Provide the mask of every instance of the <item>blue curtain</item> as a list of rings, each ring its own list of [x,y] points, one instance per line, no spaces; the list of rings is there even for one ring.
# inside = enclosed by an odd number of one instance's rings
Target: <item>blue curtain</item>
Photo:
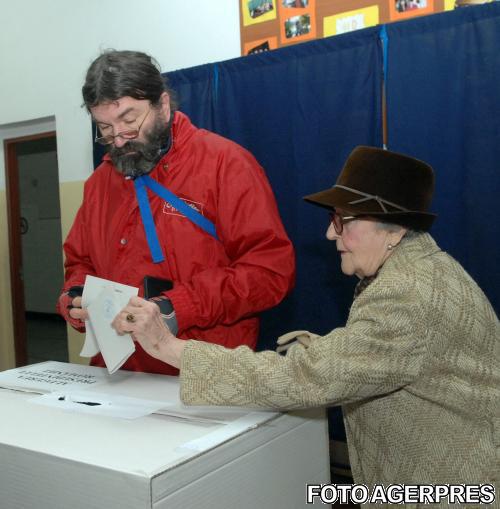
[[[487,295],[497,311],[500,306],[500,281],[498,263],[500,259],[500,211],[498,195],[500,191],[500,108],[499,95],[500,73],[500,5],[495,3],[388,25],[388,77],[387,82],[388,114],[388,148],[415,156],[429,162],[436,171],[436,191],[433,206],[438,218],[431,232],[442,248],[458,259]]]
[[[381,66],[382,56],[377,29],[362,31],[196,68],[167,74],[167,78],[178,94],[181,110],[192,116],[199,127],[207,127],[239,143],[251,151],[264,168],[274,190],[284,224],[296,248],[298,273],[295,290],[281,305],[263,314],[259,349],[274,348],[276,336],[298,328],[324,333],[344,323],[352,297],[354,281],[341,274],[334,244],[326,240],[324,236],[328,223],[325,212],[302,201],[304,195],[329,187],[333,184],[348,154],[358,144],[381,145]],[[205,118],[200,118],[200,110],[208,112]]]
[[[189,116],[192,122],[196,125],[213,131],[215,126],[214,121],[214,98],[216,91],[216,82],[213,81],[213,71],[214,67],[211,63],[183,70],[175,71],[165,74],[166,80],[168,85],[173,91],[174,99],[182,105],[181,110]]]

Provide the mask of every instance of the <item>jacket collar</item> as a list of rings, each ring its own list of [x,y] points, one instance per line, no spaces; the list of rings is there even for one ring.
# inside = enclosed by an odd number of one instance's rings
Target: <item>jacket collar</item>
[[[379,269],[375,275],[370,277],[364,278],[358,282],[355,288],[354,295],[355,300],[365,289],[389,271],[389,273],[396,267],[402,265],[408,267],[412,266],[415,261],[435,253],[441,251],[430,234],[425,232],[411,232],[411,230],[409,235],[404,237],[394,249],[391,255]]]

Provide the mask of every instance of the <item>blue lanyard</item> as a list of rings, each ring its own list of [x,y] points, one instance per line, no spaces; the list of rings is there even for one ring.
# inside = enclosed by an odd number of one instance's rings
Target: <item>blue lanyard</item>
[[[212,236],[217,239],[216,229],[214,224],[187,204],[173,193],[148,176],[144,175],[134,179],[136,195],[147,240],[154,263],[159,263],[165,260],[158,238],[151,210],[146,188],[150,189],[156,194],[172,205],[175,209]]]

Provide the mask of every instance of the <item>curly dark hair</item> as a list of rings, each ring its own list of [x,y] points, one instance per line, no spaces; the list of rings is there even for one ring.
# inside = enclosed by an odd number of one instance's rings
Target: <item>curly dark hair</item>
[[[159,63],[150,56],[144,53],[135,51],[127,51],[107,50],[94,60],[88,69],[82,91],[85,107],[89,110],[93,107],[103,103],[115,101],[123,97],[130,97],[140,100],[149,100],[153,106],[157,105],[163,92],[167,92],[170,97],[170,105],[173,112],[178,106],[172,90],[168,87],[165,77],[161,75]]]

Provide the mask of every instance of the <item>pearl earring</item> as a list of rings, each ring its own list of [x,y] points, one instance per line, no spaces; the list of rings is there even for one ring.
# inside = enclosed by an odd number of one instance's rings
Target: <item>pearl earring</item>
[[[393,249],[394,246],[392,244],[388,244],[387,248],[389,251]]]

